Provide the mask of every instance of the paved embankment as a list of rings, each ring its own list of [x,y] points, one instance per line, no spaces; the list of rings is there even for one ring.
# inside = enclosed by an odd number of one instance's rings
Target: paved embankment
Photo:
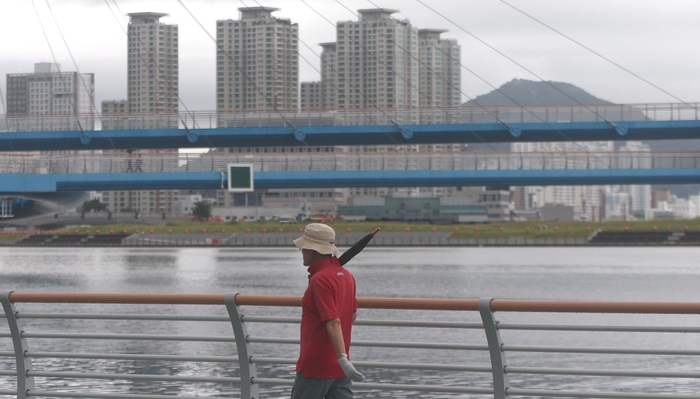
[[[129,236],[123,240],[123,245],[138,246],[160,245],[167,246],[171,245],[182,246],[218,245],[223,246],[266,246],[289,247],[293,246],[293,240],[299,237],[300,233],[286,233],[224,233],[202,234],[142,234]],[[497,245],[509,246],[542,245],[587,245],[586,238],[568,238],[528,239],[521,237],[469,239],[464,238],[450,239],[451,232],[381,232],[370,242],[370,246],[464,246]],[[336,237],[336,245],[345,247],[350,246],[366,235],[366,233],[339,233]]]

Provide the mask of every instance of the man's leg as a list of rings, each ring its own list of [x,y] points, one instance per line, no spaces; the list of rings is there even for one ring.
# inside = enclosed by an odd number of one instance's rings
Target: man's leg
[[[331,387],[335,380],[333,379],[311,378],[307,378],[303,376],[303,371],[299,373],[297,373],[291,395],[291,399],[324,399],[328,391]]]
[[[352,383],[349,378],[339,378],[333,380],[333,383],[327,393],[325,399],[353,399]]]

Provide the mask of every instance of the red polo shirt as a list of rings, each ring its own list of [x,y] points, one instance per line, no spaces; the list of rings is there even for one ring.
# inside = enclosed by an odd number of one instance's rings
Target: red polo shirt
[[[296,366],[296,373],[304,371],[304,377],[311,378],[344,378],[345,375],[338,363],[336,353],[326,328],[326,322],[336,318],[340,319],[346,352],[349,356],[353,315],[357,311],[356,288],[355,278],[346,269],[341,267],[336,257],[321,259],[309,267],[309,285],[302,300],[301,343],[300,356]]]

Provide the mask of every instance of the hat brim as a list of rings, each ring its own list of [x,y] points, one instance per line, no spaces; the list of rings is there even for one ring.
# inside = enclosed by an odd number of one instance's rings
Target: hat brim
[[[330,255],[339,256],[339,252],[334,244],[323,244],[311,241],[302,236],[298,238],[293,241],[294,245],[301,249],[306,249],[313,250],[323,255]]]

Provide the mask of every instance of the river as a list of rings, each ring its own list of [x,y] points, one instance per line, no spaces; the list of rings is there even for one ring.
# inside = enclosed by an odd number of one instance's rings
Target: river
[[[347,266],[358,282],[358,296],[454,298],[476,298],[617,301],[700,301],[700,249],[690,247],[562,248],[438,248],[368,248]],[[221,248],[0,248],[1,290],[71,292],[190,293],[216,293],[237,292],[251,294],[302,295],[307,283],[306,270],[301,264],[301,254],[295,248]],[[505,344],[639,347],[698,349],[698,338],[691,334],[553,333],[502,331]],[[663,370],[697,370],[698,357],[507,353],[508,363],[512,366]],[[611,390],[668,393],[693,393],[700,389],[694,379],[661,379],[522,375],[514,373],[510,380],[519,387]],[[233,344],[86,340],[82,341],[37,339],[29,341],[33,351],[235,355]],[[27,320],[27,331],[150,333],[204,335],[231,335],[230,326],[223,323],[44,320]],[[122,372],[128,369],[136,373],[236,376],[228,365],[219,363],[176,363],[149,361],[89,361],[41,358],[34,361],[36,370]],[[37,379],[38,386],[64,390],[85,389],[125,393],[157,393],[187,395],[229,395],[237,390],[222,385],[83,380]],[[698,316],[498,314],[502,322],[698,325]],[[487,352],[353,348],[354,360],[444,363],[468,365],[489,365]],[[485,344],[482,330],[356,327],[353,339],[455,342]],[[490,375],[480,373],[430,372],[364,369],[369,381],[380,382],[428,383],[489,387]],[[18,304],[19,311],[225,314],[223,307],[183,307],[144,305],[76,305]],[[480,321],[477,313],[360,310],[359,319],[386,318],[467,321]],[[289,325],[251,324],[250,335],[298,337],[298,326]],[[299,356],[296,345],[261,345],[259,355],[290,358]],[[357,392],[356,397],[438,398],[455,396],[437,394]],[[259,367],[266,376],[291,378],[294,367],[287,365]],[[248,308],[246,314],[299,315],[298,309],[272,309]],[[262,397],[279,398],[288,396],[288,389],[264,387]],[[0,376],[0,389],[12,388],[12,379]],[[0,351],[12,350],[9,339],[3,339]],[[12,358],[1,358],[7,370],[14,368]]]

